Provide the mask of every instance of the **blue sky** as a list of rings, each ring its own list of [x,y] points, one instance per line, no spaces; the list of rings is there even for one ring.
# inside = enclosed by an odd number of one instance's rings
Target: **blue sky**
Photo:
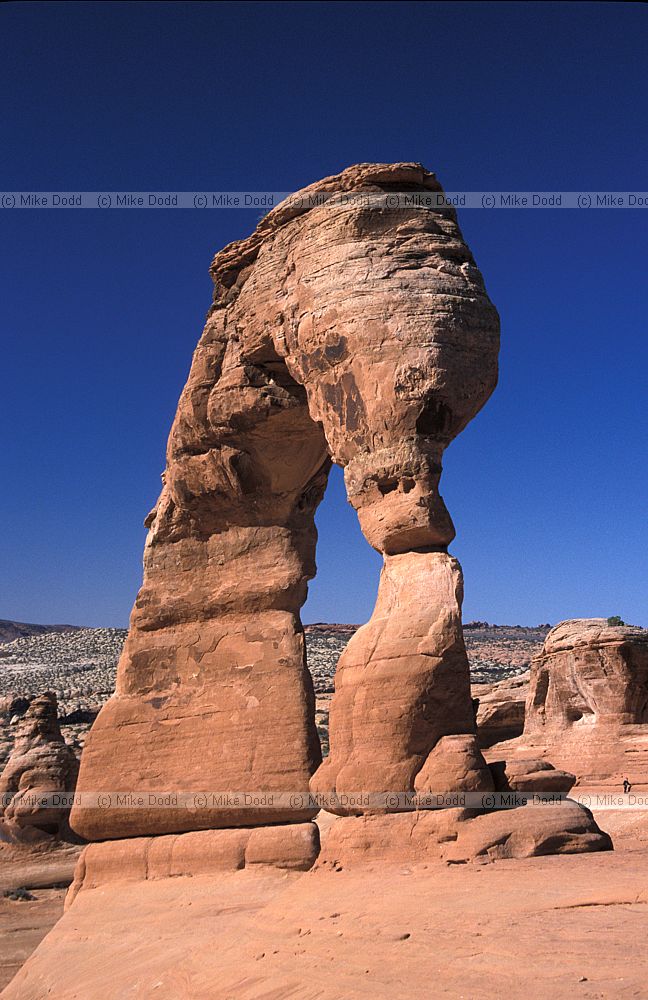
[[[447,190],[640,190],[646,187],[646,142],[648,7],[634,4],[190,3],[8,3],[0,6],[0,81],[3,97],[1,190],[293,190],[358,161],[417,160],[436,172]],[[1,211],[3,487],[0,493],[0,618],[123,626],[140,582],[145,516],[159,492],[166,437],[210,299],[209,263],[216,249],[249,233],[258,220],[255,211],[34,211]],[[619,614],[627,621],[648,625],[646,416],[648,393],[647,210],[464,210],[459,220],[502,318],[501,383],[488,405],[447,452],[441,489],[459,532],[451,550],[461,559],[466,577],[465,619],[531,624],[577,616]],[[337,469],[319,515],[318,570],[303,620],[364,621],[373,606],[380,561],[362,539]]]

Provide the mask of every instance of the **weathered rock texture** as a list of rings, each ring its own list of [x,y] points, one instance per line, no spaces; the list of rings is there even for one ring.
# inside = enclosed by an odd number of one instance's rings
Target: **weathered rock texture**
[[[499,761],[493,762],[488,766],[493,776],[496,790],[501,792],[516,791],[525,792],[531,795],[538,793],[557,793],[565,796],[575,784],[576,778],[573,774],[557,769],[547,761],[534,759],[519,759],[511,761]]]
[[[0,777],[0,794],[6,805],[3,812],[0,838],[18,842],[41,839],[42,834],[65,836],[69,831],[67,821],[70,807],[55,808],[55,793],[74,792],[78,771],[78,763],[73,751],[65,742],[58,723],[56,696],[50,691],[32,700],[23,718],[17,723],[13,750]],[[48,804],[39,804],[40,797]]]
[[[519,739],[492,747],[489,753],[513,757],[548,757],[555,763],[576,775],[580,786],[612,786],[618,791],[625,776],[636,786],[648,786],[648,630],[630,626],[608,626],[606,619],[586,619],[561,622],[548,634],[541,654],[532,661],[529,692],[527,696],[524,731]]]
[[[408,788],[441,735],[473,732],[467,664],[460,626],[461,572],[445,549],[455,532],[438,490],[443,450],[490,396],[497,378],[498,319],[450,207],[422,208],[387,196],[394,190],[428,195],[442,190],[434,176],[416,164],[364,165],[313,185],[269,214],[250,238],[223,249],[212,263],[215,297],[171,431],[162,495],[149,518],[143,584],[132,613],[130,634],[118,670],[116,694],[101,712],[83,752],[81,790],[304,790],[320,759],[299,611],[315,568],[315,510],[322,497],[331,460],[344,466],[348,494],[369,542],[386,555],[378,605],[371,622],[355,637],[340,667],[332,754],[318,786]],[[307,812],[286,816],[271,809],[203,810],[196,814],[126,809],[73,811],[73,827],[90,839],[309,818]],[[312,196],[328,193],[332,198],[312,207]]]
[[[179,877],[192,877],[259,866],[270,866],[288,870],[305,871],[312,867],[319,853],[319,832],[316,824],[308,822],[264,827],[197,831],[183,834],[121,840],[87,845],[78,861],[73,881],[66,899],[66,909],[71,905],[79,892],[116,882],[138,882]]]
[[[377,605],[371,620],[354,635],[339,661],[329,723],[331,753],[310,784],[316,792],[343,795],[361,792],[408,791],[432,792],[488,790],[493,784],[476,744],[468,665],[461,629],[462,573],[456,560],[443,552],[412,552],[386,557],[381,576]],[[336,811],[353,811],[340,806]]]

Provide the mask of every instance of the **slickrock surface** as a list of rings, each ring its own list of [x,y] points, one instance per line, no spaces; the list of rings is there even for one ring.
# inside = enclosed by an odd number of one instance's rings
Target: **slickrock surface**
[[[484,404],[496,385],[499,321],[450,205],[423,209],[391,197],[393,191],[441,192],[437,178],[418,164],[360,164],[315,184],[270,213],[249,238],[225,248],[213,261],[214,299],[171,430],[162,494],[148,519],[143,579],[117,675],[116,693],[102,709],[83,750],[79,789],[201,790],[206,776],[221,790],[305,790],[321,758],[299,611],[315,568],[315,510],[323,495],[331,460],[344,467],[347,491],[367,540],[385,556],[378,607],[370,623],[356,634],[338,665],[338,719],[325,769],[315,781],[318,788],[361,787],[365,780],[407,789],[441,734],[473,732],[468,666],[461,630],[461,571],[445,550],[455,531],[438,489],[443,451]],[[100,818],[75,807],[70,823],[80,834],[94,838],[180,831],[205,826],[262,824],[288,818],[268,810],[206,810],[198,817],[114,809]],[[406,673],[409,686],[405,713],[395,696]],[[421,593],[436,595],[426,614],[421,608]],[[340,774],[349,738],[354,753]],[[309,196],[331,193],[324,205]],[[386,615],[401,625],[384,629]]]
[[[30,891],[31,899],[13,899],[0,896],[0,989],[4,988],[13,978],[27,959],[63,913],[66,889],[49,889]]]
[[[78,772],[78,761],[72,749],[65,743],[58,724],[56,696],[49,692],[34,699],[16,728],[13,750],[0,776],[0,795],[9,799],[3,811],[0,826],[0,840],[42,840],[42,834],[65,837],[68,833],[68,809],[40,807],[34,798],[49,793],[74,791]]]
[[[637,790],[648,788],[648,630],[630,626],[609,626],[604,618],[564,621],[548,634],[542,653],[532,661],[524,731],[518,739],[490,746],[487,756],[491,759],[498,755],[509,758],[536,757],[549,760],[557,766],[576,774],[578,787],[620,790],[626,777]]]
[[[83,845],[66,843],[61,841],[40,842],[37,847],[12,844],[3,844],[0,850],[0,896],[5,892],[10,892],[22,887],[29,890],[41,888],[66,887],[71,884]]]
[[[527,1000],[629,1000],[644,997],[648,973],[645,927],[648,898],[648,852],[645,846],[638,850],[499,861],[484,866],[381,862],[338,870],[321,868],[306,874],[253,869],[213,876],[180,877],[135,883],[121,882],[82,892],[4,994],[3,1000],[111,1000],[160,998],[178,1000],[341,1000],[428,1000],[432,997]]]
[[[62,914],[67,888],[71,883],[82,847],[49,839],[36,844],[24,845],[13,843],[0,843],[0,990],[9,982]]]

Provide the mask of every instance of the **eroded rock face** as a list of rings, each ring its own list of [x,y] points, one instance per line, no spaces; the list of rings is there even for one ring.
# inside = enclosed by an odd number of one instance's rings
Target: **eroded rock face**
[[[475,744],[473,711],[470,693],[469,670],[461,628],[462,575],[458,562],[445,552],[413,552],[385,557],[376,607],[370,621],[356,632],[339,660],[329,722],[331,753],[310,783],[315,792],[350,796],[363,792],[411,791],[486,790],[492,787],[488,771]],[[458,746],[448,738],[454,734],[465,734]],[[469,789],[459,778],[470,774],[472,779]]]
[[[553,765],[546,761],[535,759],[519,759],[510,761],[497,761],[489,763],[489,768],[493,776],[496,790],[502,792],[515,791],[526,792],[530,795],[537,794],[551,794],[566,795],[575,784],[576,778],[573,774],[557,769]]]
[[[110,809],[75,807],[71,825],[90,840],[307,821],[316,812],[311,802],[280,806],[278,793],[322,792],[340,813],[373,810],[341,801],[349,794],[493,790],[493,778],[477,744],[468,665],[461,627],[462,575],[458,562],[446,552],[455,531],[438,489],[443,450],[487,401],[497,378],[498,319],[450,206],[422,207],[410,194],[437,194],[441,189],[434,176],[417,164],[362,165],[313,185],[269,214],[249,239],[224,248],[211,265],[216,295],[170,432],[162,496],[149,516],[142,585],[119,666],[115,695],[102,710],[85,745],[79,784],[80,792],[137,792],[139,805],[113,798]],[[299,611],[315,568],[315,510],[322,497],[331,460],[344,467],[347,491],[367,540],[385,557],[377,603],[370,621],[354,635],[339,662],[330,720],[331,753],[322,767]],[[197,808],[158,806],[160,793],[208,793]],[[243,801],[213,799],[212,793],[243,793]],[[150,807],[147,793],[159,793]]]
[[[648,630],[630,626],[609,626],[605,619],[568,620],[556,626],[547,636],[541,655],[533,659],[525,713],[524,731],[519,738],[490,747],[487,754],[490,759],[501,756],[511,761],[532,757],[546,759],[576,776],[578,786],[620,792],[625,778],[638,790],[648,788]]]
[[[525,735],[550,731],[563,731],[579,726],[584,729],[595,726],[639,724],[648,723],[648,630],[630,626],[610,626],[605,619],[581,619],[562,622],[548,633],[541,655],[533,660],[524,731]]]
[[[443,450],[486,401],[497,378],[498,319],[451,208],[424,209],[386,196],[392,191],[441,192],[436,178],[417,164],[363,164],[320,182],[271,212],[250,238],[223,249],[212,263],[215,297],[170,434],[162,495],[149,518],[143,584],[132,613],[129,637],[120,662],[115,695],[102,710],[83,752],[81,790],[305,790],[320,758],[299,610],[315,568],[314,512],[324,492],[331,459],[344,467],[348,493],[368,541],[386,556],[377,613],[346,651],[334,708],[336,744],[320,786],[375,784],[407,789],[440,735],[473,732],[466,657],[460,630],[461,572],[444,550],[455,532],[438,490]],[[126,809],[74,810],[72,823],[81,834],[94,839],[309,818],[268,809],[203,809],[195,814]],[[343,777],[337,774],[350,739],[354,747]],[[312,195],[332,195],[313,207]]]
[[[21,841],[38,840],[40,834],[64,836],[69,832],[67,822],[69,808],[39,805],[37,799],[55,793],[72,792],[75,787],[78,771],[78,763],[73,751],[65,742],[59,728],[56,696],[50,691],[32,700],[22,719],[17,723],[13,750],[0,777],[0,794],[7,803],[2,816],[3,832],[7,839]]]
[[[288,825],[196,831],[189,833],[148,838],[134,838],[88,845],[78,860],[72,884],[66,898],[65,907],[69,908],[79,892],[116,882],[139,882],[181,877],[193,877],[227,871],[238,871],[245,868],[268,866],[289,870],[304,871],[312,867],[319,853],[319,831],[315,823],[297,823]]]

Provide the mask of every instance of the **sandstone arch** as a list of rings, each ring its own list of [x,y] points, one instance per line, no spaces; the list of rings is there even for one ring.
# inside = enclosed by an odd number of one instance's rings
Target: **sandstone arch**
[[[161,496],[149,518],[143,584],[132,613],[130,634],[119,668],[116,694],[100,714],[84,754],[79,787],[95,790],[204,789],[303,789],[320,761],[299,614],[314,567],[314,512],[323,493],[330,459],[344,466],[347,489],[369,543],[386,555],[378,613],[406,601],[405,621],[384,631],[373,622],[352,645],[339,674],[342,689],[364,658],[378,663],[383,683],[365,719],[356,718],[365,695],[339,694],[334,712],[333,752],[319,785],[366,781],[362,744],[379,738],[382,773],[370,762],[374,782],[408,786],[440,734],[471,731],[472,716],[459,627],[460,570],[444,550],[455,531],[438,491],[442,451],[487,399],[497,380],[498,319],[451,208],[390,207],[392,189],[426,193],[442,191],[434,176],[416,164],[360,165],[317,184],[268,215],[249,239],[221,250],[212,266],[215,296],[172,427]],[[71,820],[79,833],[96,838],[273,821],[274,812],[203,811],[198,815],[125,810],[105,813],[76,809]],[[406,706],[400,721],[390,720],[389,689],[406,667],[411,676],[401,680]],[[419,674],[437,658],[435,704]],[[340,756],[350,751],[358,767],[334,777]],[[427,589],[438,591],[436,607],[419,607]],[[310,207],[311,196],[331,193],[330,201]],[[349,200],[344,194],[364,192],[375,202]],[[390,673],[380,651],[400,665]]]
[[[215,295],[170,434],[161,498],[149,516],[143,583],[132,613],[129,637],[119,665],[116,693],[99,715],[84,749],[78,786],[80,792],[305,792],[346,793],[493,789],[493,778],[475,743],[468,665],[461,630],[462,573],[446,549],[455,532],[439,491],[443,450],[486,402],[496,384],[499,322],[451,207],[428,202],[442,190],[434,175],[417,164],[359,164],[306,189],[267,215],[250,238],[224,248],[212,264]],[[344,467],[347,492],[366,538],[384,557],[377,606],[369,623],[356,634],[339,663],[331,717],[331,754],[322,767],[299,611],[315,568],[315,511],[324,491],[331,460]],[[299,810],[267,800],[248,805],[209,803],[201,809],[132,807],[126,799],[106,811],[77,805],[70,820],[74,830],[91,840],[309,820],[315,811],[307,800]],[[364,811],[333,803],[338,812]]]

